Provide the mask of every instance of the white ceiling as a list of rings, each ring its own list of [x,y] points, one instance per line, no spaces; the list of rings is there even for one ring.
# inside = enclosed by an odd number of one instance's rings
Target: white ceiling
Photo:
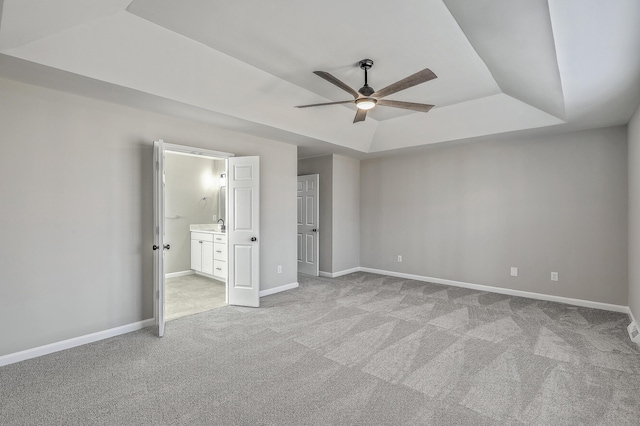
[[[362,157],[441,142],[538,129],[562,131],[627,123],[640,99],[640,0],[406,0],[399,1],[369,0],[306,2],[287,0],[229,2],[205,0],[57,0],[0,0],[3,5],[0,21],[0,75],[192,119],[300,145],[301,157],[337,151]],[[393,99],[437,105],[428,114],[379,106],[370,112],[365,122],[353,124],[354,107],[341,105],[296,110],[295,105],[352,99],[350,95],[313,74],[314,70],[328,71],[357,90],[363,83],[363,74],[356,62],[369,57],[376,63],[369,74],[369,84],[378,90],[428,66],[439,78],[388,97]]]

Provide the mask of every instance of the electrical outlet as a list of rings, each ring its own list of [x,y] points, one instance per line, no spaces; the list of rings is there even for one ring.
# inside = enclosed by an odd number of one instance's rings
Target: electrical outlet
[[[510,275],[514,277],[517,277],[518,275],[518,268],[516,267],[511,267],[510,271]]]
[[[282,265],[278,265],[277,268],[277,273],[280,273],[278,274],[282,273]]]
[[[629,335],[630,339],[634,342],[638,344],[640,344],[640,333],[638,329],[636,322],[632,322],[627,328]]]
[[[213,217],[212,218],[215,223],[217,220],[217,215],[215,214],[211,216]]]
[[[557,281],[555,282],[559,281],[559,276],[558,272],[551,272],[551,281]]]
[[[402,257],[403,256],[399,255],[397,257],[397,262],[400,262],[398,263],[402,262]]]

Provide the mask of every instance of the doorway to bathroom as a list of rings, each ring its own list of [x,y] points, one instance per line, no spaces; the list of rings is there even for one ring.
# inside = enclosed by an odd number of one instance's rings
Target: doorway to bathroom
[[[233,154],[180,145],[166,143],[157,139],[154,143],[153,165],[154,213],[153,217],[154,235],[154,316],[160,338],[164,335],[166,318],[165,311],[165,256],[171,249],[171,244],[166,235],[167,222],[166,205],[166,173],[165,166],[166,158],[169,153],[180,153],[187,156],[206,157],[225,160],[226,169],[225,222],[189,224],[189,233],[191,269],[183,273],[190,275],[192,270],[195,274],[215,278],[226,278],[226,303],[230,305],[253,307],[259,307],[260,267],[260,158],[256,156],[245,156],[237,157]],[[180,214],[168,212],[170,218],[179,218]],[[200,202],[207,202],[206,195],[201,195]],[[227,263],[226,272],[222,266],[223,261]],[[219,253],[221,257],[217,257],[212,253]]]
[[[227,268],[226,222],[226,159],[186,153],[165,151],[165,238],[171,247],[164,255],[165,289],[165,317],[168,321],[207,311],[227,304],[226,287]]]

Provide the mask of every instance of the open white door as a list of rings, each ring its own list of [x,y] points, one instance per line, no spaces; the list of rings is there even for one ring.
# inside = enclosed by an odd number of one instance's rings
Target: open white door
[[[154,314],[158,328],[158,337],[164,336],[165,321],[164,308],[164,282],[165,278],[164,269],[164,250],[170,247],[164,245],[164,200],[165,190],[164,167],[164,143],[162,140],[154,141],[154,177],[153,181],[154,187],[154,243],[153,247],[154,253]]]
[[[297,233],[298,255],[298,272],[309,275],[315,276],[319,276],[319,248],[318,227],[319,205],[318,201],[319,197],[319,174],[298,176],[297,187]]]
[[[228,159],[228,176],[227,181],[228,195],[228,225],[227,229],[229,249],[228,258],[228,290],[229,304],[242,306],[259,307],[259,242],[259,157],[255,157],[236,157]]]

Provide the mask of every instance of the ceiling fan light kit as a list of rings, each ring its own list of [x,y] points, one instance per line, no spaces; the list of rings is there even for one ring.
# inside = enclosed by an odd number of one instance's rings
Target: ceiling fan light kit
[[[368,85],[368,71],[373,65],[372,59],[363,59],[357,63],[365,74],[365,79],[363,87],[356,91],[346,84],[330,74],[323,71],[314,71],[315,74],[335,85],[353,96],[354,100],[341,101],[307,105],[295,106],[298,108],[302,108],[350,103],[354,103],[358,109],[354,119],[354,123],[365,120],[367,111],[373,108],[377,105],[406,109],[422,112],[428,112],[434,105],[381,99],[384,97],[431,80],[437,77],[430,69],[426,68],[397,82],[390,85],[379,91],[376,91]]]
[[[369,110],[376,106],[377,100],[374,98],[362,98],[355,100],[355,103],[357,107],[358,108],[364,110]]]

